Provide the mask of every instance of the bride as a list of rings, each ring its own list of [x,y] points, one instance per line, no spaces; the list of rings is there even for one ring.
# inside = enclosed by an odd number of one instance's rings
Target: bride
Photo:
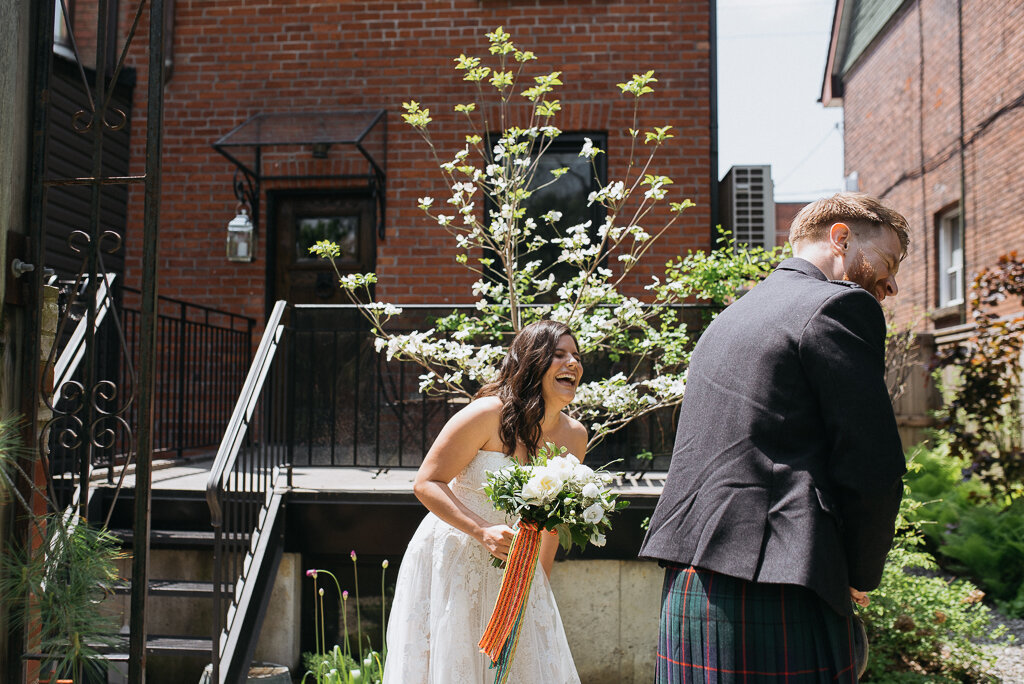
[[[429,511],[410,542],[399,571],[388,627],[384,684],[488,684],[495,678],[488,658],[478,648],[499,591],[503,571],[492,566],[491,556],[505,561],[514,535],[514,521],[495,510],[482,489],[486,471],[499,469],[514,459],[524,464],[546,441],[565,448],[582,460],[588,439],[585,427],[561,411],[573,400],[583,370],[574,336],[566,325],[545,319],[526,326],[515,337],[501,365],[497,380],[481,388],[472,402],[449,420],[428,452],[415,478],[414,493]],[[557,535],[545,534],[508,683],[579,684],[578,678],[548,579],[557,546]]]

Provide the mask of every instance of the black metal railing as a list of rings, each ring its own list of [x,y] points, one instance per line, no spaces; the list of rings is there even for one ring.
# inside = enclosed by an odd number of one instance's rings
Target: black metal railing
[[[158,297],[157,366],[153,390],[155,407],[153,439],[156,455],[181,458],[192,452],[210,453],[219,444],[251,358],[251,342],[255,319],[220,310],[167,297]],[[55,395],[60,409],[86,400],[95,402],[100,415],[110,416],[127,403],[123,416],[129,425],[137,424],[136,370],[139,366],[140,315],[138,290],[119,286],[114,276],[108,275],[99,285],[95,299],[96,348],[93,352],[94,378],[109,383],[84,400],[80,391],[71,391],[63,386],[82,382],[89,317],[74,310],[90,303],[76,297],[69,316],[79,318],[76,327],[65,331],[66,339],[57,340],[63,348],[54,365]],[[117,423],[108,420],[109,437],[101,433],[99,439],[92,440],[89,459],[91,469],[105,469],[108,483],[116,481],[118,467],[126,464],[134,449],[132,431],[119,429]],[[78,468],[63,423],[50,432],[50,460],[58,496],[67,505],[73,495],[71,478],[64,475]],[[61,283],[65,290],[76,284]]]
[[[294,466],[383,467],[417,467],[446,421],[468,400],[425,395],[418,390],[423,369],[413,362],[389,360],[375,349],[375,337],[355,305],[294,305],[287,333],[292,339],[289,363],[292,369],[289,407]],[[667,470],[676,427],[676,411],[668,408],[645,416],[599,442],[587,457],[590,462],[599,464],[619,460],[619,468],[631,470]],[[403,314],[391,320],[390,331],[405,332],[430,329],[433,321],[458,309],[474,310],[473,305],[450,305],[402,304]],[[585,378],[609,376],[625,368],[626,361],[587,357]],[[698,329],[709,307],[694,305],[685,314]]]
[[[189,450],[214,448],[220,442],[252,357],[251,343],[255,320],[249,317],[168,297],[158,297],[157,343],[158,355],[154,393],[155,412],[153,440],[155,452],[181,457]],[[122,309],[128,348],[133,357],[137,355],[140,291],[124,287]]]
[[[271,564],[266,560],[280,553],[279,511],[284,487],[290,484],[290,448],[291,424],[288,418],[289,360],[291,344],[284,328],[285,302],[277,302],[268,320],[264,334],[235,403],[208,479],[206,495],[214,531],[213,682],[234,681],[251,655],[253,635],[258,635],[259,605],[269,597],[269,586],[264,593],[259,590]]]

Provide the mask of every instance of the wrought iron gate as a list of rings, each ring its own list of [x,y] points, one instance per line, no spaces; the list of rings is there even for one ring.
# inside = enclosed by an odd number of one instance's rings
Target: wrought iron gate
[[[94,64],[91,68],[84,65],[66,0],[32,1],[33,45],[33,109],[29,224],[31,272],[26,266],[23,277],[33,279],[25,346],[28,360],[42,358],[42,296],[55,277],[64,276],[62,311],[56,333],[56,343],[43,366],[26,362],[22,386],[36,389],[26,407],[37,449],[49,474],[47,486],[54,500],[74,504],[83,516],[88,513],[90,471],[95,463],[118,460],[135,464],[135,496],[133,578],[131,601],[129,679],[144,683],[146,659],[146,600],[156,347],[157,264],[165,44],[165,11],[173,0],[136,0],[124,40],[116,35],[119,0],[97,0]],[[141,318],[138,354],[129,354],[110,283],[113,263],[123,259],[126,238],[123,227],[111,226],[109,208],[132,186],[144,188],[144,232],[141,244]],[[144,19],[148,20],[145,169],[140,175],[131,175],[112,161],[111,140],[126,133],[130,114],[119,94],[118,81],[126,71]],[[61,113],[53,96],[55,15],[65,22],[63,51],[77,75],[76,105]],[[77,169],[54,163],[50,144],[63,138],[84,143],[87,161]],[[57,347],[72,336],[78,318],[83,322],[77,346],[77,370],[72,373],[66,361],[58,368]],[[63,209],[69,230],[56,235],[53,213]],[[66,256],[64,273],[50,273],[57,253]],[[48,407],[51,417],[39,418],[38,406]],[[54,375],[61,372],[59,386],[54,388]],[[59,196],[73,200],[56,206]],[[128,445],[115,455],[117,444]]]

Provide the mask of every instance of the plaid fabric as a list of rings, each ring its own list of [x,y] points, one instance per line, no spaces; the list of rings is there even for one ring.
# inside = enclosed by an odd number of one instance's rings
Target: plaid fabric
[[[656,684],[767,684],[856,683],[851,618],[838,614],[808,589],[792,585],[758,584],[697,568],[670,565],[666,568],[656,669]]]

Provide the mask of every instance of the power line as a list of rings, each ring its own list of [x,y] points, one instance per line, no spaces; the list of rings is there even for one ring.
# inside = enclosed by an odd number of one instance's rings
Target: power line
[[[797,172],[828,140],[834,132],[838,131],[840,126],[838,121],[815,146],[796,164],[783,179],[778,182],[778,184],[783,184]]]

